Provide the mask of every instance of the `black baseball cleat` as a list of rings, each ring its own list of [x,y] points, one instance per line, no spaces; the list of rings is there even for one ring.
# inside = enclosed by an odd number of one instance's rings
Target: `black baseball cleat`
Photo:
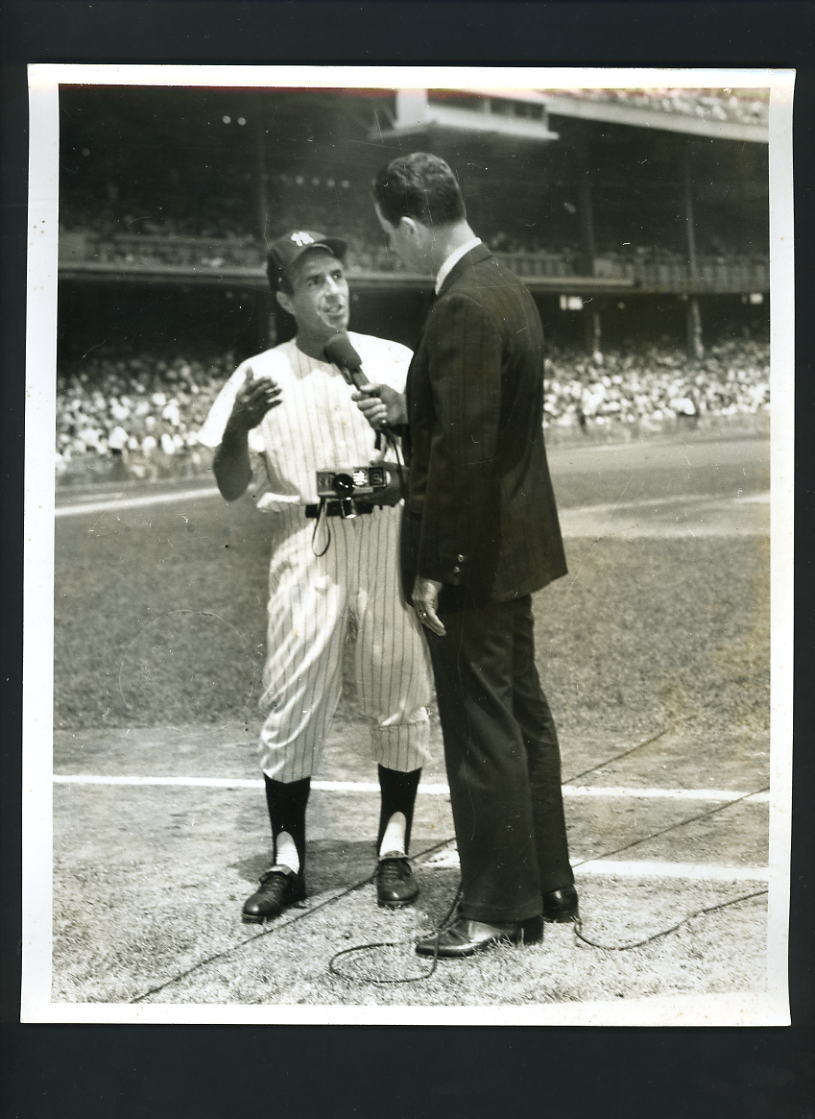
[[[305,899],[305,885],[303,875],[281,866],[273,866],[261,876],[258,890],[247,899],[242,910],[242,919],[244,923],[260,923],[280,915],[284,909]]]
[[[540,915],[520,922],[494,924],[460,918],[451,926],[434,935],[420,940],[415,944],[416,954],[444,959],[458,959],[465,958],[500,944],[521,945],[539,943],[543,938],[543,923]]]
[[[379,860],[375,875],[378,906],[392,909],[404,907],[413,903],[419,893],[419,887],[413,875],[409,860],[405,855],[384,856]]]
[[[578,896],[574,885],[569,885],[563,888],[543,894],[543,920],[552,923],[566,923],[579,920]]]

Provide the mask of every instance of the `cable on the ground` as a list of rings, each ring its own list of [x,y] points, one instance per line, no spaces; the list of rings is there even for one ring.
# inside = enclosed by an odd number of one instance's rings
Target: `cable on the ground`
[[[582,934],[582,921],[578,918],[573,922],[575,940],[580,941],[594,948],[606,951],[627,951],[644,946],[677,930],[697,917],[701,916],[768,894],[768,889],[764,888],[755,892],[706,907],[687,915],[675,924],[659,931],[639,941],[621,945],[612,945],[602,944],[591,940]]]
[[[617,848],[605,852],[601,855],[580,860],[572,865],[576,868],[588,862],[599,861],[621,853],[631,848],[642,844],[659,837],[679,827],[710,817],[747,799],[769,790],[769,786],[765,786],[759,789],[742,794],[731,800],[702,811],[694,815],[683,819],[656,831],[642,838],[633,840]]]
[[[354,883],[331,897],[312,906],[302,907],[303,912],[283,922],[271,922],[263,925],[259,931],[197,962],[163,982],[152,987],[128,1000],[128,1004],[136,1004],[162,991],[212,963],[228,957],[248,945],[264,937],[287,928],[296,923],[309,917],[314,913],[339,901],[373,881],[373,874]],[[451,838],[447,838],[422,851],[421,856],[427,856],[442,848],[451,842]]]
[[[600,861],[661,836],[675,829],[705,819],[769,789],[765,787],[745,793],[729,801],[685,818],[648,835],[631,841],[619,847],[573,864],[575,868],[587,862]],[[402,946],[416,943],[415,937],[409,940],[386,942],[372,942],[341,950],[332,957],[329,963],[329,971],[348,981],[359,983],[382,985],[416,982],[429,978],[436,970],[438,955],[434,955],[430,969],[423,973],[405,978],[387,979],[372,977],[352,977],[341,972],[333,966],[340,957],[377,948]],[[768,893],[766,888],[752,894],[723,902],[688,915],[671,927],[659,931],[640,941],[625,945],[603,945],[593,942],[582,934],[582,920],[573,921],[576,938],[593,947],[608,951],[626,951],[643,946],[673,932],[694,918]],[[454,901],[436,931],[436,935],[443,931],[460,900],[461,888],[459,884]],[[617,757],[628,755],[647,743],[641,743]],[[652,742],[665,733],[664,729],[647,741]],[[455,837],[451,837],[447,842],[453,842]]]
[[[371,882],[374,876],[368,876],[322,902],[308,908],[283,923],[264,924],[260,931],[198,962],[167,980],[128,1000],[130,1004],[138,1003],[162,991],[212,963],[225,958],[263,937],[285,928],[342,899]],[[386,985],[418,982],[430,978],[436,970],[439,955],[434,955],[430,968],[417,975],[392,979],[350,976],[336,967],[336,960],[352,954],[382,948],[415,945],[416,936],[408,940],[371,942],[340,950],[331,957],[328,967],[329,973],[345,981],[359,984]],[[582,920],[574,922],[575,938],[592,947],[607,951],[628,951],[642,946],[673,932],[696,917],[767,894],[767,888],[698,911],[685,917],[673,926],[659,931],[640,941],[625,945],[603,945],[593,942],[582,934]],[[600,861],[661,836],[675,829],[708,817],[768,790],[768,785],[678,821],[655,832],[614,849],[573,864],[575,868],[587,862]],[[659,739],[670,728],[665,728],[646,740],[568,779],[571,783]],[[459,883],[454,899],[436,930],[435,935],[443,931],[455,911],[461,896],[461,888]],[[455,836],[451,836],[422,851],[420,857],[426,857],[455,841]]]
[[[438,942],[430,967],[417,975],[388,979],[369,977],[363,979],[344,973],[335,965],[342,956],[381,948],[400,947],[417,944],[415,936],[408,939],[393,941],[370,942],[340,950],[331,957],[328,967],[330,973],[346,981],[378,985],[403,984],[417,982],[430,978],[435,972],[438,961]],[[458,907],[461,895],[460,884],[445,916],[431,935],[437,937],[446,927]]]
[[[597,764],[563,780],[563,784],[570,784],[587,776],[608,765],[628,757],[629,756],[640,749],[651,744],[669,732],[670,727],[665,727],[643,741],[626,750],[612,756]]]
[[[398,984],[419,981],[431,977],[436,970],[439,954],[434,955],[432,965],[428,970],[417,975],[404,978],[384,979],[373,977],[362,979],[342,973],[336,966],[336,961],[345,956],[370,951],[374,949],[415,945],[417,938],[413,938],[397,941],[387,941],[367,942],[338,951],[329,962],[329,972],[345,980],[355,982],[364,982],[376,985]],[[667,733],[669,728],[663,728],[645,740],[567,779],[563,783],[569,783],[582,778],[611,763],[627,757],[636,751],[652,743]],[[445,929],[457,906],[461,896],[461,887],[460,882],[454,898],[444,917],[431,935],[437,937]],[[455,842],[454,835],[442,844]]]

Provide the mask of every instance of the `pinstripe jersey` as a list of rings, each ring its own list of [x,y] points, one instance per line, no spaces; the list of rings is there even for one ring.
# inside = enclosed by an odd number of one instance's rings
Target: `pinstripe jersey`
[[[383,457],[375,448],[375,434],[350,397],[353,390],[335,366],[305,355],[292,340],[244,361],[221,389],[197,438],[207,447],[218,447],[236,396],[250,368],[255,378],[268,377],[281,387],[281,404],[268,412],[261,423],[249,433],[249,450],[259,457],[263,468],[255,471],[254,492],[258,508],[276,512],[293,504],[305,505],[317,503],[316,471],[327,468],[336,469],[368,464]],[[403,392],[412,351],[396,342],[351,332],[349,338],[362,359],[363,368],[370,381],[383,383]]]
[[[314,543],[314,522],[306,519],[302,506],[317,503],[315,471],[353,467],[378,460],[374,433],[351,397],[353,390],[334,366],[303,354],[292,340],[246,361],[234,373],[216,399],[198,439],[213,448],[219,444],[235,398],[250,368],[254,377],[271,377],[281,387],[281,401],[248,436],[254,462],[255,500],[260,509],[272,512],[267,639],[261,702],[265,715],[259,738],[260,764],[267,776],[288,783],[313,774],[341,693],[343,649],[351,616],[357,629],[354,663],[359,705],[370,721],[372,757],[385,767],[407,773],[425,765],[429,752],[428,706],[432,693],[428,653],[419,622],[399,596],[398,557],[400,507],[386,507],[351,520],[329,518],[330,546],[321,552],[325,537]],[[412,353],[400,344],[359,334],[349,335],[369,379],[402,390]]]

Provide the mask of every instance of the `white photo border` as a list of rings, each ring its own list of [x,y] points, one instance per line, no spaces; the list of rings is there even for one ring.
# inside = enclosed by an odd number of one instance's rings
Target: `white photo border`
[[[28,66],[30,115],[26,404],[23,704],[23,910],[21,1022],[165,1024],[312,1024],[664,1026],[784,1026],[790,1024],[787,964],[792,786],[794,441],[794,259],[792,107],[795,73],[790,69],[740,68],[385,66],[313,66],[38,64]],[[59,161],[59,86],[68,84],[284,88],[388,88],[515,89],[735,87],[769,89],[771,328],[771,679],[772,687],[768,957],[767,994],[690,996],[518,1007],[424,1007],[72,1004],[51,1002],[54,583],[54,430],[55,426]]]

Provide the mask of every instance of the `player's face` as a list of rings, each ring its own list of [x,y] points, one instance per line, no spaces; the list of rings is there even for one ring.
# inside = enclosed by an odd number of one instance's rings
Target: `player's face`
[[[325,339],[336,333],[346,331],[349,320],[349,289],[342,262],[326,251],[315,250],[305,254],[294,268],[292,279],[293,293],[279,293],[281,304],[295,317],[300,335],[312,338]]]

